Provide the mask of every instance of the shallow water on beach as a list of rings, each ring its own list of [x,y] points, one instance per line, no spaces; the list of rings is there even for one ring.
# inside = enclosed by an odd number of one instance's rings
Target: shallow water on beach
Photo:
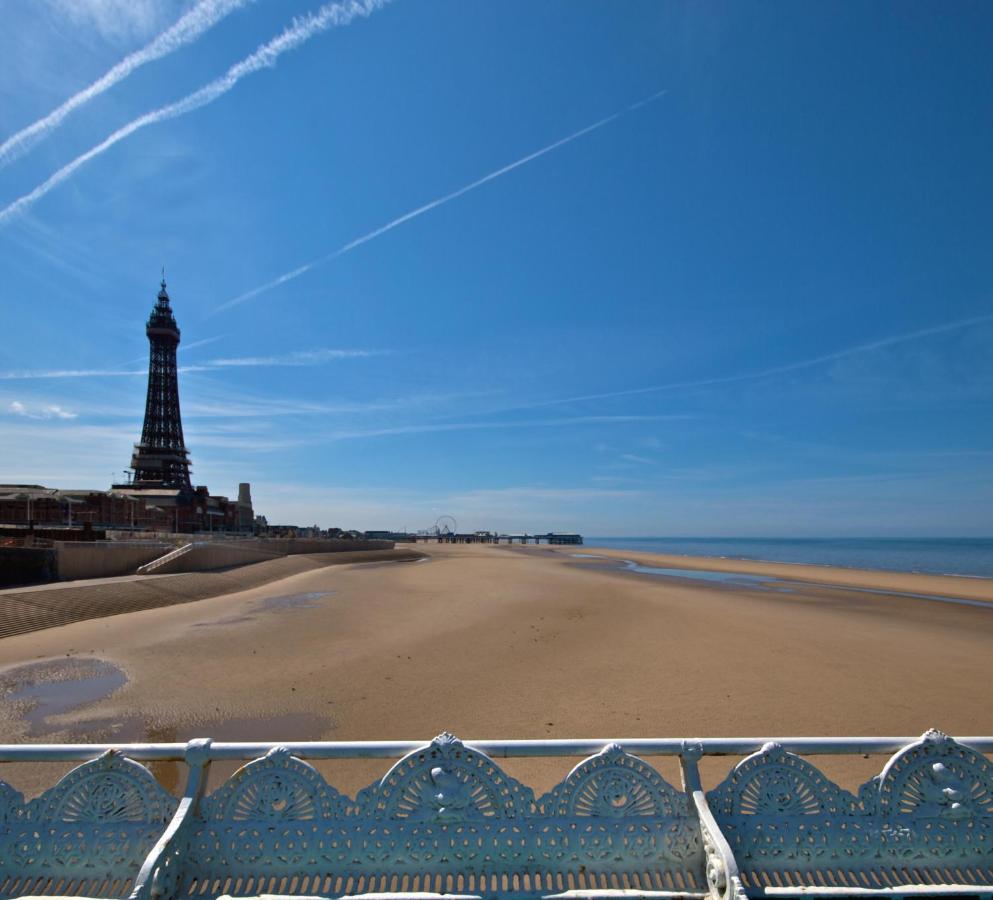
[[[319,600],[334,595],[334,591],[310,592],[266,598],[246,612],[213,620],[194,623],[193,628],[204,628],[234,625],[254,621],[256,617],[255,613],[316,608]]]
[[[86,718],[76,718],[72,714],[107,698],[127,683],[127,675],[120,669],[104,659],[74,658],[47,660],[16,667],[0,674],[0,700],[15,710],[15,714],[27,727],[25,738],[75,742],[114,743],[181,743],[195,737],[209,737],[217,741],[279,742],[321,739],[332,724],[330,717],[310,713],[261,716],[222,717],[176,725],[163,725],[144,715]],[[175,794],[181,792],[187,767],[180,762],[158,761],[149,763],[149,767],[166,789]],[[213,764],[209,782],[214,787],[230,775],[241,763],[232,762]]]
[[[617,560],[624,570],[649,575],[709,582],[732,587],[748,587],[774,591],[778,593],[795,593],[803,587],[880,595],[898,598],[906,598],[983,608],[993,611],[993,602],[923,593],[841,585],[808,581],[796,582],[770,576],[707,570],[647,566],[631,560]],[[575,553],[571,556],[592,559],[610,559],[612,558],[588,554]]]
[[[261,611],[304,608],[313,608],[317,606],[317,601],[335,593],[330,591],[323,592],[311,592],[266,598],[257,608]]]
[[[715,571],[646,566],[632,561],[625,560],[624,565],[627,570],[645,574],[693,579],[736,586],[753,586],[768,587],[781,580],[770,576]]]
[[[109,696],[126,683],[127,678],[119,668],[103,660],[73,658],[29,664],[3,674],[0,685],[4,701],[22,707],[22,719],[28,724],[28,735],[33,737],[63,730],[63,726],[48,722],[49,718],[64,714]]]
[[[653,553],[754,560],[866,569],[993,578],[993,538],[705,538],[663,537],[586,537],[588,546]]]

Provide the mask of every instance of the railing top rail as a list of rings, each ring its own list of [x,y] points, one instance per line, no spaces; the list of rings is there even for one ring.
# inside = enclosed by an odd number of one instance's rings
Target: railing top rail
[[[706,756],[744,756],[757,751],[768,742],[778,743],[788,750],[805,755],[869,755],[891,754],[918,740],[919,736],[905,737],[773,737],[657,739],[623,738],[522,740],[465,740],[465,744],[496,758],[527,757],[577,757],[595,754],[608,744],[618,744],[631,753],[643,756],[675,756],[695,747]],[[210,760],[249,760],[262,756],[275,746],[286,747],[294,755],[308,759],[398,758],[430,744],[430,740],[419,741],[265,742],[213,742],[206,751]],[[38,744],[0,745],[0,762],[35,761],[74,761],[91,759],[108,750],[116,750],[133,759],[151,761],[177,761],[185,759],[186,743],[139,744]],[[993,753],[993,736],[967,736],[955,738],[981,752]]]

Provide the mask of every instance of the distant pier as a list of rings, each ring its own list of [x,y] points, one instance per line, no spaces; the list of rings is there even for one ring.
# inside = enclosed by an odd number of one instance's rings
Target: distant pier
[[[382,539],[403,542],[441,543],[456,544],[539,544],[544,543],[552,545],[583,545],[583,536],[576,533],[560,533],[552,532],[536,534],[526,533],[507,534],[483,531],[468,533],[447,532],[423,533],[403,533],[384,531],[368,531],[363,534],[368,539]]]

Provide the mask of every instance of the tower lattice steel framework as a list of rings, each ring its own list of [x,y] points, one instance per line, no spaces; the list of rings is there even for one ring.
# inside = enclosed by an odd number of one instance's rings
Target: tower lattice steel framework
[[[144,422],[140,442],[136,445],[130,466],[134,469],[133,484],[137,487],[179,488],[184,494],[191,491],[189,452],[185,445],[181,420],[176,358],[180,332],[170,304],[165,281],[163,277],[157,301],[147,322],[146,332],[150,345],[148,384]]]

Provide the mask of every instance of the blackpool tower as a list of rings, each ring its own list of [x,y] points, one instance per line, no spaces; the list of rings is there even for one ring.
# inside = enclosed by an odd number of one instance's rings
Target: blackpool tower
[[[183,496],[191,492],[189,453],[185,446],[181,420],[176,360],[180,334],[163,278],[156,303],[146,325],[146,332],[150,345],[148,381],[145,415],[140,442],[135,447],[131,462],[133,473],[132,487],[178,489]]]

